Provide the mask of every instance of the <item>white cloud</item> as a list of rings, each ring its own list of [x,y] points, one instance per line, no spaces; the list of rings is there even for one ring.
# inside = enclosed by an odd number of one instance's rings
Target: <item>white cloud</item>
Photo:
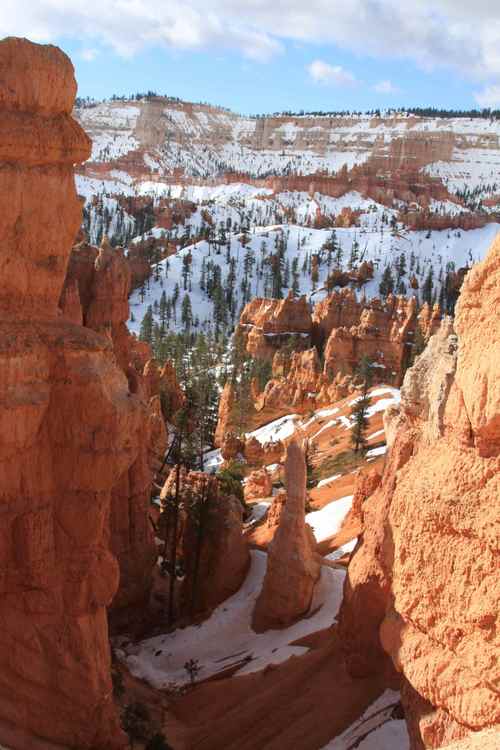
[[[474,97],[477,103],[483,108],[490,108],[492,109],[500,107],[500,85],[492,85],[485,87],[482,91],[474,93]]]
[[[376,57],[410,59],[425,69],[446,65],[452,67],[464,76],[483,80],[487,86],[500,82],[500,4],[487,0],[413,0],[410,8],[400,0],[326,0],[287,0],[283,3],[272,3],[264,0],[119,0],[0,0],[0,36],[11,34],[22,35],[40,41],[51,41],[70,36],[83,42],[85,47],[108,45],[121,55],[130,56],[146,47],[161,44],[177,49],[233,49],[250,59],[265,61],[280,53],[286,41],[332,44],[357,53]]]
[[[81,55],[82,59],[86,61],[90,62],[95,60],[99,54],[99,50],[98,50],[94,48],[87,48],[82,50]]]
[[[381,94],[385,94],[389,95],[399,93],[399,88],[394,85],[390,80],[382,80],[373,86],[374,91]]]
[[[354,75],[340,66],[333,66],[321,60],[317,59],[307,66],[307,70],[314,82],[322,84],[331,84],[343,86],[350,86],[355,85],[357,81]]]

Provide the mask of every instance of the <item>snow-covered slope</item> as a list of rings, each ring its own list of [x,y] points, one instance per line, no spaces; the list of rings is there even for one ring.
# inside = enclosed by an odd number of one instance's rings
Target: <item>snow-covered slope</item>
[[[259,176],[271,174],[308,174],[321,170],[336,172],[345,164],[349,169],[373,156],[384,157],[393,141],[400,140],[417,143],[416,149],[426,148],[425,163],[436,161],[440,151],[447,156],[446,161],[471,162],[467,149],[476,155],[475,161],[483,160],[498,164],[492,153],[499,146],[500,122],[478,118],[423,118],[405,115],[380,117],[365,115],[344,117],[314,116],[269,116],[256,118],[244,117],[220,108],[155,98],[123,102],[103,102],[91,107],[79,108],[74,113],[94,141],[92,162],[113,162],[132,152],[140,152],[136,168],[141,164],[144,171],[159,174],[182,170],[188,175],[203,177],[215,176],[223,172],[237,171]],[[473,179],[477,171],[474,166],[470,171]]]
[[[270,255],[276,252],[276,243],[284,242],[283,295],[292,287],[294,263],[297,269],[298,294],[306,294],[313,303],[326,295],[323,285],[330,271],[327,253],[321,249],[332,234],[331,228],[323,230],[285,224],[277,226],[255,227],[242,245],[242,235],[228,234],[226,247],[218,247],[204,240],[187,247],[160,263],[145,288],[132,293],[130,328],[136,333],[148,306],[152,306],[155,320],[159,321],[159,303],[164,292],[167,299],[172,299],[178,286],[177,303],[168,324],[169,329],[181,330],[185,327],[181,313],[183,298],[188,295],[192,309],[194,330],[207,330],[214,327],[217,301],[208,290],[208,279],[218,274],[223,288],[231,298],[228,304],[228,324],[236,322],[246,301],[253,297],[270,296],[272,292]],[[359,245],[359,259],[374,261],[374,277],[362,289],[367,298],[379,295],[379,286],[385,266],[396,262],[401,255],[405,255],[407,272],[403,280],[409,294],[414,294],[407,280],[414,273],[421,287],[431,267],[437,293],[446,273],[447,264],[453,263],[456,269],[483,258],[500,226],[493,223],[477,230],[409,231],[391,232],[376,213],[367,215],[367,226],[335,229],[335,236],[342,249],[342,267],[347,267],[354,243]],[[316,284],[312,281],[309,263],[312,255],[320,253],[322,259]],[[245,277],[249,280],[246,291],[241,288]],[[186,265],[190,272],[183,279]]]

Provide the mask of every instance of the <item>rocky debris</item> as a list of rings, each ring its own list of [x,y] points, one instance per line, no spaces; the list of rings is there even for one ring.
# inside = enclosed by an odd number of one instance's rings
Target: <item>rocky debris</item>
[[[267,470],[264,468],[259,470],[253,471],[247,476],[244,488],[244,495],[246,501],[269,497],[272,495],[272,480]]]
[[[349,567],[340,625],[350,671],[362,675],[381,668],[386,652],[405,681],[403,700],[406,704],[412,748],[434,748],[500,722],[500,706],[494,686],[498,681],[498,637],[495,625],[498,614],[498,498],[500,494],[500,396],[498,374],[500,332],[498,315],[500,280],[500,241],[495,241],[486,259],[472,270],[465,280],[454,327],[446,320],[403,381],[401,406],[388,415],[391,447],[380,486],[364,504],[364,534]]]
[[[307,613],[311,604],[315,585],[320,575],[320,564],[315,551],[316,544],[312,531],[305,521],[306,487],[306,466],[304,452],[295,440],[288,445],[285,463],[285,482],[287,498],[282,510],[279,526],[268,549],[268,559],[265,579],[254,609],[252,625],[255,631],[260,632],[268,629],[285,627]]]
[[[139,458],[144,407],[130,391],[126,377],[116,363],[109,339],[59,316],[58,306],[70,250],[81,221],[81,206],[74,187],[73,164],[89,157],[90,141],[70,115],[77,87],[70,61],[59,49],[9,37],[0,43],[0,105],[1,151],[0,276],[1,346],[0,357],[0,485],[2,495],[0,613],[2,636],[0,642],[0,725],[14,725],[24,732],[60,745],[82,748],[122,748],[127,746],[113,705],[106,609],[118,588],[118,566],[108,547],[108,524],[112,490]]]

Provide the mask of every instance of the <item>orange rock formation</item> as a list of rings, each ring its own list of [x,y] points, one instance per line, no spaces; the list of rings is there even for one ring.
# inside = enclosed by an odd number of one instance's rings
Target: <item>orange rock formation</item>
[[[282,510],[278,528],[268,549],[268,559],[266,573],[261,591],[255,605],[252,626],[258,632],[271,628],[285,627],[307,612],[311,604],[315,584],[320,576],[320,565],[315,553],[316,543],[311,528],[305,523],[306,481],[306,467],[303,449],[293,440],[288,446],[285,464],[285,482],[287,498]]]
[[[293,341],[295,349],[306,348],[311,332],[311,314],[305,297],[294,298],[291,291],[286,299],[280,300],[275,299],[255,298],[246,305],[241,315],[237,332],[245,338],[247,351],[255,357],[271,359],[276,351],[284,342]]]
[[[0,128],[0,193],[3,201],[0,216],[0,308],[1,312],[0,481],[3,515],[0,533],[1,566],[0,605],[2,636],[0,643],[0,742],[12,724],[34,736],[76,748],[121,748],[125,745],[113,704],[106,611],[118,586],[118,567],[108,545],[108,521],[113,487],[138,458],[142,407],[116,363],[109,338],[65,320],[57,312],[71,246],[81,221],[81,208],[74,187],[73,164],[89,157],[90,141],[70,116],[77,88],[71,63],[59,49],[12,38],[0,42]]]
[[[500,320],[494,313],[500,306],[500,240],[495,241],[486,259],[471,270],[464,283],[454,326],[447,319],[403,381],[401,407],[391,407],[386,416],[388,442],[391,447],[380,487],[364,504],[364,536],[350,564],[341,616],[341,632],[352,673],[365,674],[380,667],[386,652],[403,678],[403,700],[409,721],[412,748],[436,748],[475,731],[500,723],[500,703],[497,690],[499,641],[496,625],[498,614],[498,499],[500,495],[500,390],[497,365],[500,359]]]

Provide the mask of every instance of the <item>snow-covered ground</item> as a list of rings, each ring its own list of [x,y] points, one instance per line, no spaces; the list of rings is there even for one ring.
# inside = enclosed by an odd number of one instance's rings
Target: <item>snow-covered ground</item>
[[[344,576],[344,571],[322,566],[320,579],[315,589],[309,616],[285,629],[267,631],[258,635],[252,630],[251,623],[254,606],[265,576],[267,555],[259,551],[252,551],[251,567],[246,579],[239,591],[216,608],[209,619],[199,625],[179,629],[170,634],[161,635],[124,648],[116,641],[118,656],[125,660],[132,674],[159,689],[175,685],[180,686],[189,683],[189,675],[184,665],[193,658],[199,667],[198,679],[204,679],[236,665],[238,675],[259,671],[269,664],[278,664],[292,656],[306,653],[308,648],[289,645],[299,639],[328,627],[334,622],[341,604]]]
[[[296,427],[296,423],[300,418],[298,414],[292,414],[280,418],[269,423],[253,431],[246,434],[246,438],[255,438],[263,445],[269,442],[276,442],[280,440],[284,440],[294,434]]]
[[[272,288],[270,257],[275,251],[275,243],[284,241],[286,246],[283,295],[291,288],[293,280],[293,264],[296,263],[298,292],[307,296],[313,304],[325,296],[324,284],[331,270],[323,245],[331,237],[332,231],[285,224],[281,226],[254,228],[245,247],[239,235],[230,235],[230,249],[217,247],[205,240],[196,243],[181,250],[175,255],[160,263],[156,272],[143,291],[137,290],[131,295],[131,311],[133,316],[128,323],[131,330],[137,332],[148,306],[159,302],[163,292],[171,298],[177,285],[180,291],[174,318],[169,321],[169,329],[182,330],[181,304],[184,296],[188,294],[193,312],[195,330],[207,330],[213,326],[214,314],[214,303],[202,286],[203,269],[218,269],[223,288],[228,288],[228,275],[233,272],[235,277],[233,296],[233,322],[237,320],[244,303],[241,283],[246,274],[248,278],[247,298],[270,296]],[[466,231],[399,232],[395,235],[382,226],[375,230],[359,228],[336,229],[335,234],[343,254],[342,266],[346,268],[354,242],[359,245],[359,258],[372,261],[374,265],[374,278],[363,286],[363,293],[368,298],[379,296],[379,285],[387,263],[395,264],[402,254],[406,260],[407,274],[404,278],[408,294],[414,293],[409,284],[409,276],[414,274],[422,287],[431,266],[433,270],[435,287],[438,292],[448,264],[453,263],[456,269],[483,258],[500,228],[499,224],[491,223],[480,229]],[[318,281],[314,283],[308,270],[311,256],[319,253],[322,258],[318,271]],[[185,289],[183,281],[183,258],[190,256],[189,275]],[[252,270],[245,274],[245,268],[250,265]]]
[[[319,510],[306,514],[306,521],[312,528],[317,542],[324,541],[338,532],[344,520],[352,506],[353,494],[331,502]]]
[[[409,739],[406,722],[402,719],[393,716],[393,712],[399,703],[401,697],[397,691],[386,690],[364,713],[361,717],[339,736],[324,746],[321,750],[379,750],[409,750]]]
[[[271,504],[271,501],[261,501],[263,500],[249,504],[251,514],[248,522],[251,526],[257,523],[264,518]]]
[[[358,539],[356,538],[348,542],[347,542],[339,547],[334,551],[325,556],[325,560],[335,561],[344,556],[351,553],[354,549],[357,543]]]
[[[330,477],[322,479],[315,487],[320,488],[331,483],[335,481],[341,477],[341,474],[337,474]]]

